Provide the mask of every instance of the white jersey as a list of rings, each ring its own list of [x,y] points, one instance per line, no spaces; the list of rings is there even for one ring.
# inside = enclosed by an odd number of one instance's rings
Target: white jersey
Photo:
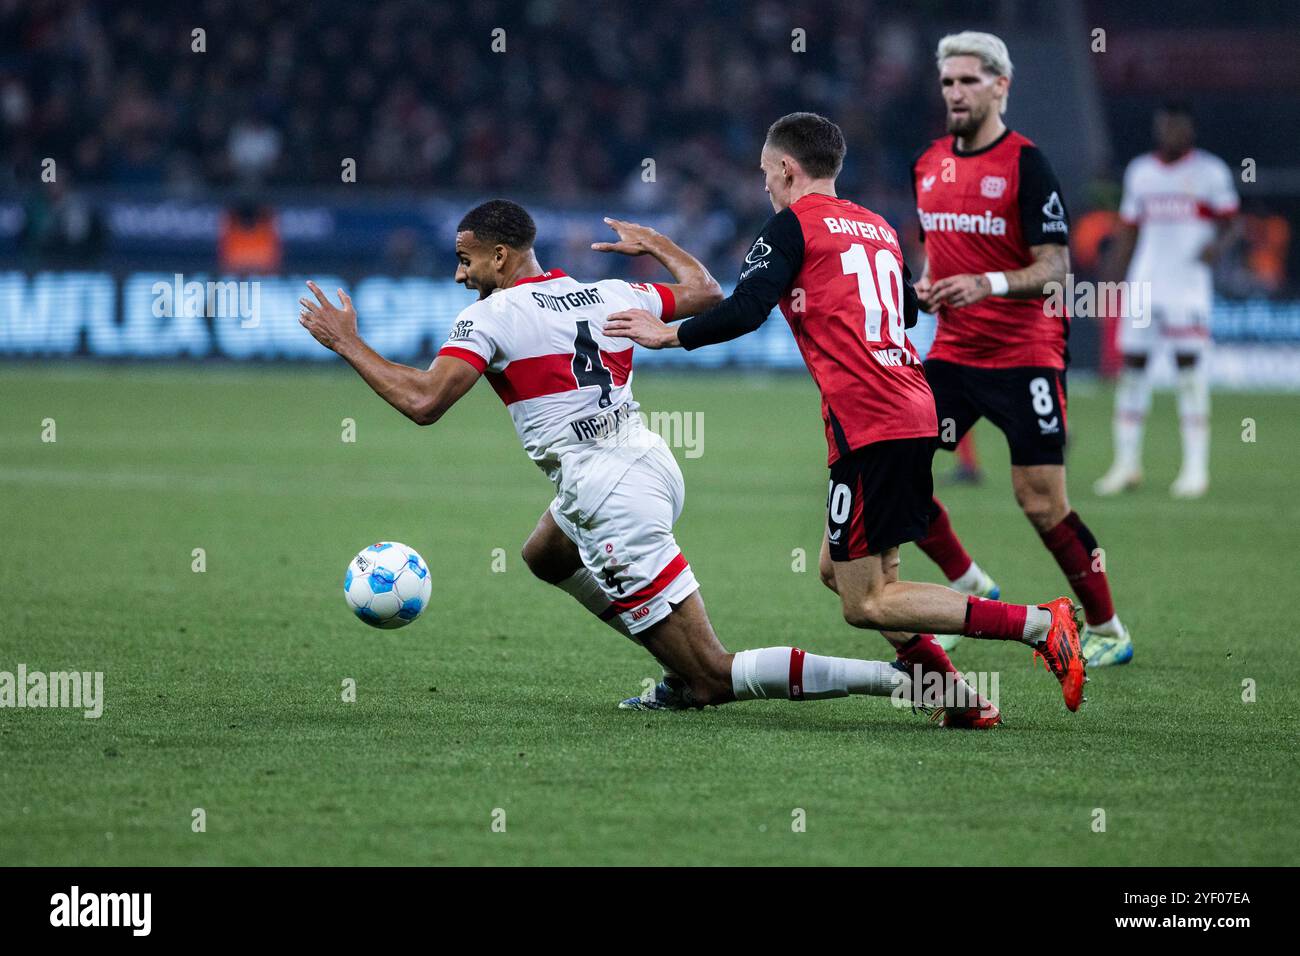
[[[1127,277],[1130,282],[1148,282],[1154,307],[1209,315],[1212,299],[1212,269],[1197,258],[1215,235],[1215,220],[1236,213],[1238,200],[1231,169],[1218,157],[1199,149],[1193,149],[1179,159],[1168,164],[1152,152],[1135,158],[1128,166],[1124,178],[1120,218],[1139,229],[1138,239]]]
[[[660,440],[645,428],[631,390],[634,342],[605,336],[603,329],[609,314],[638,307],[666,320],[672,318],[675,302],[666,286],[610,280],[583,283],[555,269],[497,291],[462,311],[439,355],[461,358],[483,373],[509,411],[524,449],[556,485],[558,497],[575,521],[590,515],[633,463]]]

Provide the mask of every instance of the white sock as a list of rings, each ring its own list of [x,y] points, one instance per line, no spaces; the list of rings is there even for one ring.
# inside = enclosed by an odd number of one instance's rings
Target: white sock
[[[1022,640],[1027,643],[1034,644],[1040,643],[1045,640],[1050,630],[1052,618],[1050,612],[1043,608],[1030,605],[1027,609],[1026,620],[1022,636]]]
[[[1116,466],[1128,471],[1140,471],[1144,424],[1151,405],[1152,390],[1147,370],[1127,368],[1122,371],[1116,391],[1115,417],[1113,427]]]
[[[901,683],[910,683],[909,678],[886,662],[839,658],[810,654],[792,647],[769,647],[738,652],[733,659],[732,672],[733,691],[738,700],[767,699],[819,699],[851,695],[890,696]]]
[[[1124,629],[1117,614],[1107,621],[1097,625],[1088,625],[1086,629],[1093,633],[1104,636],[1113,637],[1118,637],[1124,633]]]
[[[1200,360],[1194,366],[1178,370],[1178,385],[1177,400],[1183,451],[1182,473],[1197,476],[1208,476],[1209,438],[1208,418],[1210,407],[1208,380],[1204,361]]]
[[[631,636],[620,616],[616,614],[605,617],[610,607],[610,602],[594,575],[584,567],[555,586],[568,593],[593,614],[626,636]]]
[[[970,593],[978,589],[984,579],[984,572],[973,559],[968,569],[959,577],[949,582],[952,588],[963,593]]]

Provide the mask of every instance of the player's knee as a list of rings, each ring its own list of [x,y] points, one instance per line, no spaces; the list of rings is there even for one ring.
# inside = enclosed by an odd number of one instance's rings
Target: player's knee
[[[534,575],[538,577],[542,577],[541,573],[543,562],[539,549],[535,547],[533,539],[531,537],[521,546],[520,556],[523,562]]]
[[[545,582],[554,584],[564,580],[569,574],[564,573],[565,569],[560,567],[545,547],[534,537],[530,537],[522,546],[520,556],[524,563],[535,576]]]
[[[842,608],[845,621],[852,626],[864,629],[882,629],[883,626],[881,622],[883,610],[879,596],[875,595],[870,595],[857,600],[844,602]]]

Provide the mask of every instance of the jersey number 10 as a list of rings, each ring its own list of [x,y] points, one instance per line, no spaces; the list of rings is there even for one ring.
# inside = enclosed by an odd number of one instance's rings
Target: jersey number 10
[[[856,276],[859,296],[865,315],[865,336],[867,344],[882,343],[882,325],[887,317],[889,339],[898,347],[906,347],[904,319],[900,299],[903,287],[903,278],[898,260],[890,250],[882,248],[877,251],[874,261],[874,276],[871,261],[864,246],[856,242],[840,256],[844,274]]]

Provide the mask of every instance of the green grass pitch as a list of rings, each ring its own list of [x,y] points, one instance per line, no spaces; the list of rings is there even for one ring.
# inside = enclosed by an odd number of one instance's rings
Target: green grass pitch
[[[70,710],[0,709],[0,864],[1297,864],[1297,639],[1293,630],[1300,528],[1295,469],[1300,438],[1300,396],[1216,395],[1211,496],[1188,504],[1168,498],[1178,447],[1171,397],[1157,401],[1148,442],[1148,486],[1121,500],[1097,500],[1089,486],[1108,464],[1110,393],[1078,384],[1071,397],[1073,502],[1105,548],[1120,611],[1136,636],[1134,663],[1096,672],[1080,714],[1065,712],[1056,683],[1018,646],[964,642],[953,656],[959,668],[998,671],[1006,726],[991,733],[948,732],[881,699],[747,703],[682,714],[619,712],[614,705],[659,672],[646,653],[589,618],[569,597],[530,578],[518,549],[550,498],[548,482],[521,452],[505,412],[483,384],[433,429],[408,424],[344,370],[15,365],[0,368],[1,669],[104,671],[106,707],[97,721]],[[720,636],[730,649],[792,643],[826,654],[887,658],[883,639],[848,627],[815,573],[827,483],[817,397],[806,376],[672,375],[647,369],[636,380],[645,410],[704,412],[703,455],[684,458],[688,502],[677,530]],[[1002,439],[984,424],[976,432],[989,478],[983,487],[942,490],[959,533],[1013,601],[1064,594],[1064,580],[1011,499]],[[406,542],[426,556],[435,577],[433,606],[413,627],[374,632],[347,613],[339,582],[353,553],[383,537]],[[937,571],[909,545],[902,570],[935,581]],[[356,419],[356,443],[341,441],[343,418]],[[45,418],[55,420],[56,442],[40,441]],[[192,571],[194,548],[206,551],[206,572]],[[206,832],[192,831],[194,808],[206,811]],[[341,700],[344,679],[356,681],[356,702]],[[1241,440],[1245,418],[1254,420],[1255,442]]]

